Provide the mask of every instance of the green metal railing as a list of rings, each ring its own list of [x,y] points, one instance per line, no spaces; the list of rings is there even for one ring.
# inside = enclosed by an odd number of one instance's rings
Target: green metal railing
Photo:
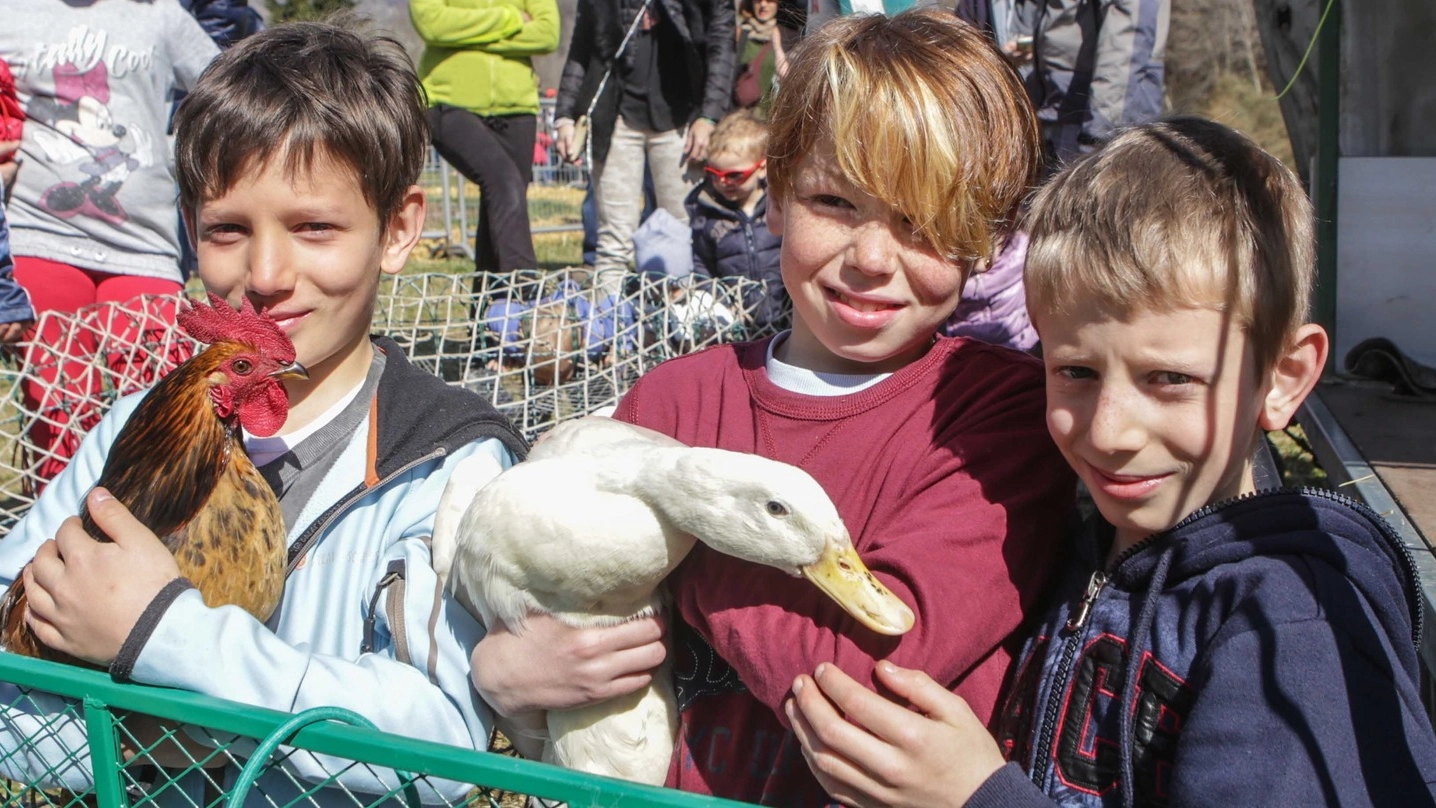
[[[351,805],[360,808],[379,805],[522,805],[522,794],[563,801],[573,806],[623,806],[629,808],[740,806],[733,802],[579,773],[501,754],[442,745],[340,722],[359,718],[345,711],[321,708],[294,716],[182,691],[113,682],[105,673],[0,652],[0,737],[16,728],[19,717],[36,722],[41,729],[16,748],[0,748],[0,779],[0,805],[69,808],[137,808],[172,805],[218,808],[229,806]],[[84,743],[42,759],[63,725],[78,733],[82,724]],[[303,779],[290,764],[300,754],[326,763],[323,779]],[[66,790],[64,785],[91,779],[82,789]]]

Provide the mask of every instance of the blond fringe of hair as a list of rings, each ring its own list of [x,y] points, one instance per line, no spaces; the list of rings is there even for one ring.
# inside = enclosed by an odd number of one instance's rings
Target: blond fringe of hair
[[[754,110],[745,108],[728,113],[718,123],[709,141],[709,157],[726,154],[742,158],[750,158],[756,161],[764,156],[768,145],[768,128],[766,122],[760,119]]]
[[[1025,225],[1031,237],[1025,270],[1027,304],[1038,322],[1043,312],[1070,313],[1076,300],[1095,305],[1118,316],[1186,307],[1212,308],[1229,313],[1250,339],[1260,369],[1269,370],[1301,325],[1307,322],[1314,279],[1314,225],[1311,206],[1299,180],[1289,168],[1241,134],[1215,122],[1195,117],[1179,117],[1122,131],[1098,151],[1065,168],[1035,195]]]
[[[770,192],[781,202],[792,194],[799,165],[820,143],[832,144],[838,168],[849,182],[899,212],[937,253],[952,262],[970,264],[986,260],[1011,228],[1017,207],[1030,187],[1041,158],[1037,122],[1018,76],[985,35],[957,19],[950,11],[929,8],[907,11],[890,18],[877,15],[848,16],[829,22],[795,49],[770,113],[768,163]]]

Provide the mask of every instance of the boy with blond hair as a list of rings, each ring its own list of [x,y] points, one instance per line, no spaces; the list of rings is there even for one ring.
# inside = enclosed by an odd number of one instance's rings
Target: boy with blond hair
[[[424,226],[425,196],[417,181],[429,143],[422,89],[400,45],[319,22],[280,25],[240,42],[213,61],[179,110],[175,131],[181,203],[198,251],[200,277],[208,290],[237,308],[245,300],[274,319],[290,338],[309,378],[287,380],[288,418],[274,438],[245,437],[246,450],[276,490],[289,533],[289,565],[281,605],[266,624],[236,607],[211,608],[179,574],[171,553],[115,499],[93,487],[112,442],[145,393],[121,399],[86,438],[81,450],[0,545],[0,585],[9,585],[33,554],[25,580],[32,626],[47,646],[108,669],[114,678],[178,688],[289,713],[320,706],[347,707],[387,731],[468,748],[485,748],[493,716],[469,686],[470,653],[484,629],[444,593],[432,568],[428,543],[439,498],[451,474],[495,474],[521,457],[527,447],[506,420],[482,400],[409,365],[397,343],[369,333],[381,278],[401,271]],[[52,698],[0,683],[0,749],[26,751],[0,757],[3,775],[34,785],[88,791],[96,774],[90,770],[84,726]],[[355,804],[352,792],[386,794],[396,782],[395,773],[298,751],[260,777],[250,797],[255,804]],[[462,800],[469,786],[424,780],[417,785],[425,802]],[[204,775],[163,790],[164,799],[205,805]],[[83,505],[113,543],[94,542],[74,517]],[[310,792],[332,774],[335,787]]]
[[[912,709],[872,693],[829,664],[795,680],[791,714],[809,763],[832,794],[848,805],[966,806],[1237,805],[1432,805],[1436,742],[1420,699],[1421,602],[1414,562],[1391,527],[1370,509],[1326,489],[1255,490],[1252,456],[1264,430],[1284,428],[1318,380],[1329,347],[1324,329],[1307,321],[1313,266],[1313,219],[1295,174],[1243,136],[1209,120],[1179,118],[1124,131],[1101,150],[1066,169],[1038,194],[1031,209],[1026,285],[1047,368],[1047,421],[1052,437],[1092,494],[1101,515],[1076,536],[1076,558],[1053,609],[1023,653],[993,741],[969,705],[919,672],[883,662],[877,678]]]
[[[694,273],[700,277],[741,277],[760,282],[745,301],[756,326],[778,325],[784,321],[789,304],[780,269],[781,238],[769,229],[766,166],[767,126],[751,109],[730,112],[718,125],[709,143],[709,155],[704,168],[706,181],[694,188],[685,201],[691,229]]]
[[[879,637],[778,570],[761,568],[698,546],[672,575],[674,670],[679,683],[680,735],[667,784],[686,790],[781,806],[823,805],[831,799],[803,764],[781,714],[793,678],[823,662],[836,663],[870,683],[879,658],[925,669],[964,696],[984,719],[993,714],[1026,617],[1037,617],[1059,562],[1074,483],[1042,426],[1041,365],[1026,355],[982,343],[934,336],[957,303],[966,277],[1004,234],[1039,162],[1036,124],[1018,78],[986,38],[945,11],[927,9],[890,17],[853,17],[835,21],[797,48],[771,113],[769,150],[770,227],[782,236],[782,277],[794,304],[793,329],[762,341],[714,348],[667,362],[641,379],[620,404],[616,417],[664,432],[690,445],[749,452],[797,465],[815,477],[835,502],[858,551],[880,581],[915,609],[917,626],[903,637]],[[560,706],[613,692],[654,663],[641,627],[562,632],[533,619],[522,636],[494,628],[476,652],[475,682],[501,713]]]

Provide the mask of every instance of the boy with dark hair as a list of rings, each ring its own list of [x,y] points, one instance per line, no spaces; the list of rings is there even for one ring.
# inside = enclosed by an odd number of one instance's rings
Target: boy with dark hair
[[[1329,347],[1324,329],[1306,321],[1313,276],[1313,218],[1297,176],[1247,138],[1208,120],[1181,118],[1130,129],[1060,174],[1037,195],[1031,210],[1026,289],[1047,367],[1047,420],[1052,437],[1090,490],[1101,515],[1076,537],[1077,559],[1051,612],[1022,656],[993,741],[967,703],[920,672],[882,663],[877,678],[910,707],[867,691],[831,664],[796,680],[790,713],[809,763],[832,794],[848,805],[967,806],[1234,805],[1433,805],[1436,741],[1421,701],[1418,659],[1422,608],[1414,562],[1391,527],[1368,508],[1328,490],[1256,490],[1252,453],[1264,430],[1284,428],[1318,380]]]
[[[934,336],[958,302],[965,277],[1003,234],[1040,160],[1036,124],[1018,79],[984,36],[941,9],[931,8],[892,16],[851,17],[832,22],[796,48],[772,109],[769,146],[770,227],[783,238],[780,270],[794,305],[792,329],[767,340],[710,349],[664,363],[641,379],[620,404],[616,417],[666,433],[690,445],[755,453],[797,465],[812,475],[834,500],[859,552],[882,583],[915,609],[916,627],[900,638],[878,636],[775,569],[756,567],[699,546],[669,578],[675,604],[673,669],[679,685],[680,735],[667,784],[685,790],[781,806],[824,805],[831,799],[802,763],[781,715],[794,676],[833,661],[869,680],[879,658],[925,668],[968,698],[985,718],[994,711],[1027,615],[1037,616],[1058,563],[1074,482],[1042,428],[1041,367],[1030,356],[972,341]],[[604,671],[622,681],[646,655],[640,629],[621,625],[611,633],[574,631],[578,644],[532,621],[518,637],[495,626],[476,655],[476,682],[498,709],[562,706],[544,698],[610,692]],[[571,649],[620,646],[606,636],[625,636],[635,643],[602,661]],[[532,641],[527,665],[513,646]]]
[[[85,440],[81,451],[0,547],[0,583],[10,583],[31,554],[37,559],[26,579],[33,625],[48,645],[134,681],[181,688],[289,713],[321,705],[349,708],[386,730],[469,748],[486,747],[492,714],[468,685],[469,655],[484,629],[442,591],[432,569],[428,544],[440,495],[451,474],[496,474],[526,452],[522,438],[485,402],[410,366],[394,341],[368,335],[380,280],[401,270],[422,229],[426,200],[417,180],[429,144],[423,97],[411,65],[399,45],[323,23],[280,25],[242,41],[213,62],[179,111],[176,130],[181,199],[207,289],[237,307],[246,300],[272,317],[291,339],[309,378],[287,381],[289,417],[275,438],[246,437],[246,449],[276,490],[289,532],[291,562],[281,605],[267,625],[234,607],[211,608],[180,579],[169,551],[113,499],[91,491],[111,442],[144,393],[121,400]],[[80,722],[24,712],[50,703],[38,693],[27,700],[0,684],[0,748],[28,750],[5,761],[15,779],[85,791],[93,778],[87,764],[46,771],[86,746]],[[341,762],[297,752],[260,779],[254,799],[286,803],[312,782],[342,771]],[[340,787],[307,798],[353,804],[343,789],[384,794],[393,775],[357,766],[339,775]],[[83,504],[115,543],[92,542],[72,517]],[[460,799],[468,789],[462,784],[420,783],[425,799]]]

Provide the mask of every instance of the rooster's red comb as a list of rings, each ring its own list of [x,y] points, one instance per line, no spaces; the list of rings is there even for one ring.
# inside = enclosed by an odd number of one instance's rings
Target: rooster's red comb
[[[188,335],[201,342],[208,344],[226,340],[249,344],[280,362],[289,363],[295,361],[295,350],[291,341],[273,320],[263,313],[257,311],[246,297],[237,312],[223,298],[209,292],[209,306],[191,302],[181,308],[177,318],[180,326]]]

